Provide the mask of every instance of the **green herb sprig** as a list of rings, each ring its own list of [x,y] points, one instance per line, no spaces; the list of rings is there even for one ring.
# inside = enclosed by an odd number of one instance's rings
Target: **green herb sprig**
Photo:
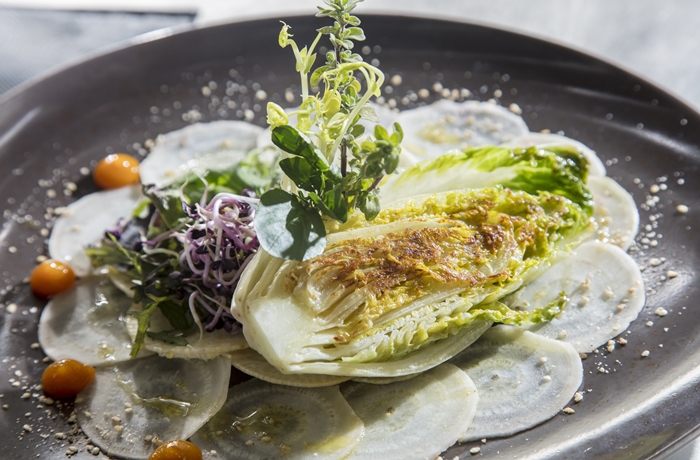
[[[288,114],[278,104],[268,103],[267,114],[272,133],[272,142],[285,154],[279,165],[285,175],[279,188],[263,193],[256,215],[256,230],[262,247],[272,255],[286,259],[305,260],[320,254],[324,250],[326,232],[324,220],[347,221],[349,215],[358,208],[371,221],[380,211],[377,188],[384,176],[393,173],[398,166],[403,130],[395,123],[391,134],[380,125],[375,126],[374,136],[358,141],[365,133],[365,127],[359,123],[361,118],[378,124],[379,120],[375,110],[367,104],[372,96],[378,96],[385,77],[379,69],[363,61],[360,55],[353,52],[354,42],[366,40],[359,19],[351,13],[361,0],[324,0],[326,7],[319,7],[318,17],[328,17],[334,20],[333,25],[321,28],[311,46],[299,48],[289,32],[290,26],[284,23],[279,36],[280,47],[291,47],[296,59],[296,68],[301,78],[302,102],[299,109]],[[327,35],[334,49],[326,53],[326,63],[311,72],[317,56],[314,52],[320,38]],[[309,95],[309,85],[322,88],[318,95]],[[290,126],[290,115],[296,116],[296,126]]]

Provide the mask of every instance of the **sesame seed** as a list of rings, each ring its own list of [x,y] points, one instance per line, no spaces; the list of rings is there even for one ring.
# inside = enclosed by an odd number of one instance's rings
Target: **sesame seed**
[[[261,442],[263,442],[267,443],[271,441],[272,441],[272,439],[271,437],[266,435],[267,436],[263,436],[260,438]]]
[[[565,407],[562,411],[565,413],[570,415],[575,413],[574,409],[573,409],[569,407]]]
[[[32,432],[33,430],[32,426],[28,424],[24,424],[26,425],[23,425],[23,430],[27,431],[28,432]]]
[[[251,440],[247,440],[245,443],[246,446],[250,446],[254,445],[254,442]]]
[[[576,392],[574,396],[574,402],[577,403],[578,403],[583,400],[583,393],[581,392]]]
[[[668,312],[665,308],[661,307],[659,307],[653,312],[657,315],[661,317],[665,316],[669,313]]]
[[[676,207],[677,212],[684,214],[688,213],[689,209],[688,206],[681,204]]]
[[[654,184],[652,185],[651,185],[649,189],[650,193],[655,194],[659,192],[660,188],[658,185]]]
[[[678,273],[672,270],[668,270],[666,273],[666,275],[669,279],[676,278],[678,275]]]
[[[642,357],[648,357],[650,354],[649,350],[644,350],[641,354]]]
[[[619,344],[624,346],[625,345],[628,343],[626,339],[622,337],[621,336],[618,340]]]
[[[470,449],[470,453],[473,455],[480,453],[481,450],[479,446],[475,446]]]

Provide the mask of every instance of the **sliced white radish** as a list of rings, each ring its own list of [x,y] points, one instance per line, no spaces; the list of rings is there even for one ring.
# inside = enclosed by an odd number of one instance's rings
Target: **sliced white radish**
[[[105,454],[125,459],[145,460],[157,446],[154,442],[147,441],[147,436],[165,441],[189,438],[216,413],[220,410],[226,399],[231,368],[229,359],[221,357],[210,361],[171,359],[153,356],[96,369],[95,379],[76,397],[76,413],[81,429]]]
[[[177,345],[169,343],[146,336],[143,343],[143,348],[167,358],[199,359],[208,360],[224,355],[230,352],[247,348],[248,345],[242,333],[231,334],[223,329],[219,329],[211,332],[205,332],[200,336],[199,329],[183,337],[188,341],[188,345]],[[172,327],[160,310],[156,309],[152,314],[149,331],[154,333],[172,330]],[[127,316],[126,321],[127,329],[131,338],[135,339],[138,329],[138,321],[132,316]]]
[[[53,360],[71,358],[88,365],[97,365],[124,361],[130,358],[132,342],[124,323],[126,313],[132,304],[131,300],[119,290],[105,277],[88,277],[78,281],[71,290],[53,297],[44,309],[39,322],[38,337],[43,350]],[[150,353],[144,351],[141,355]]]
[[[204,451],[214,450],[227,458],[243,460],[259,460],[280,458],[290,460],[321,458],[325,460],[343,459],[356,448],[363,434],[363,424],[342,396],[337,386],[318,388],[302,388],[276,385],[253,379],[231,388],[222,410],[191,438]]]
[[[349,377],[325,375],[319,374],[284,374],[270,364],[258,353],[251,349],[245,349],[228,353],[233,366],[245,373],[264,381],[275,384],[299,387],[320,387],[336,385],[348,380]]]
[[[485,438],[508,436],[527,429],[547,420],[559,412],[574,395],[582,383],[583,369],[579,355],[572,346],[515,327],[502,325],[491,328],[476,342],[450,361],[466,372],[474,382],[479,394],[479,401],[473,421],[460,438],[460,443]]]
[[[216,122],[194,124],[173,132],[160,136],[151,152],[141,164],[139,168],[142,184],[154,184],[160,188],[189,172],[201,173],[210,169],[221,170],[237,164],[256,144],[256,139],[262,128],[244,121],[214,121]]]
[[[574,255],[559,262],[534,281],[506,299],[507,304],[529,310],[543,306],[555,300],[563,293],[570,299],[564,311],[550,322],[533,325],[529,329],[547,337],[570,343],[579,352],[590,352],[625,330],[638,315],[644,305],[645,295],[643,280],[638,266],[630,256],[617,246],[598,242],[587,242],[577,248]]]
[[[477,409],[478,396],[476,387],[467,374],[454,365],[446,363],[407,381],[383,385],[351,383],[342,387],[342,393],[354,411],[365,424],[365,435],[356,450],[347,458],[355,460],[392,459],[400,460],[406,458],[432,460],[458,440],[468,428]]]
[[[91,262],[83,250],[89,245],[99,242],[106,230],[114,227],[119,219],[130,217],[133,210],[137,203],[143,198],[140,185],[134,185],[111,190],[95,192],[84,197],[66,207],[55,222],[48,244],[49,253],[51,258],[67,263],[73,270],[77,276],[86,276],[92,272]]]
[[[594,238],[600,241],[613,244],[627,250],[633,243],[639,227],[639,214],[633,196],[614,180],[608,177],[590,177],[587,185],[594,198],[594,217],[599,226]]]
[[[521,147],[524,148],[533,146],[537,146],[543,148],[551,147],[560,145],[571,146],[582,152],[589,162],[589,176],[606,176],[606,168],[600,159],[594,151],[584,144],[580,142],[561,135],[529,132],[531,133],[516,137],[509,141],[502,144],[500,146],[511,148]]]
[[[442,100],[433,104],[412,110],[401,112],[396,121],[401,124],[405,135],[403,145],[420,160],[438,157],[450,150],[483,145],[497,145],[530,132],[522,118],[495,104],[472,101],[460,102]]]

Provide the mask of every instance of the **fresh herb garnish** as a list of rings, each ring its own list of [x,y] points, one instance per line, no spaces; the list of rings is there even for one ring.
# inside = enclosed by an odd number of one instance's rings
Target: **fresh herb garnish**
[[[128,280],[134,293],[133,302],[140,306],[140,310],[129,313],[139,322],[131,357],[136,357],[146,336],[176,345],[188,345],[186,336],[199,329],[200,334],[222,328],[230,332],[240,332],[240,327],[231,314],[230,307],[231,298],[241,274],[257,250],[258,244],[253,226],[253,219],[257,202],[253,192],[238,190],[241,185],[235,173],[214,175],[218,182],[212,185],[198,179],[196,185],[186,182],[180,186],[161,189],[145,185],[144,191],[150,210],[146,218],[135,218],[108,232],[100,246],[86,250],[95,267],[109,265],[114,273]],[[171,325],[171,330],[154,332],[149,330],[151,317],[158,308]],[[231,190],[218,193],[208,201],[208,194],[212,190]],[[200,198],[201,203],[192,204],[192,198],[185,190]]]
[[[262,247],[272,255],[286,259],[305,260],[324,252],[326,231],[322,219],[329,219],[344,223],[355,209],[359,209],[371,221],[380,211],[377,187],[385,175],[393,173],[398,165],[403,133],[399,125],[394,123],[393,134],[377,124],[373,136],[360,141],[365,129],[359,120],[378,121],[376,111],[366,104],[372,96],[378,96],[385,76],[379,69],[363,61],[361,56],[352,52],[354,41],[363,41],[365,37],[358,18],[351,13],[361,0],[323,0],[327,7],[320,7],[317,16],[334,18],[334,25],[321,28],[311,46],[300,49],[291,38],[290,27],[284,23],[279,38],[280,47],[292,47],[296,60],[296,69],[301,75],[302,103],[298,110],[290,113],[297,119],[295,127],[289,125],[289,115],[279,106],[270,101],[267,108],[273,143],[286,154],[279,164],[285,175],[280,188],[263,193],[258,211],[258,222],[266,222],[257,226],[258,236]],[[314,50],[322,35],[327,35],[333,47],[326,55],[326,63],[310,73],[316,58]],[[317,96],[309,95],[309,85],[323,88]],[[363,95],[361,80],[366,87]]]

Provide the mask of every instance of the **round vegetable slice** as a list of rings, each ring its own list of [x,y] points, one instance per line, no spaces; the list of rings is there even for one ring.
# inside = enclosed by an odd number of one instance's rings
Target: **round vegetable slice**
[[[322,374],[284,374],[270,364],[258,353],[251,349],[246,349],[227,353],[231,359],[232,365],[241,371],[249,375],[270,383],[299,387],[320,387],[336,385],[348,380],[350,377],[324,375]]]
[[[203,450],[213,450],[226,453],[226,457],[242,460],[281,458],[290,460],[320,458],[325,460],[342,459],[355,449],[363,435],[363,423],[355,414],[342,396],[337,386],[318,388],[303,388],[275,385],[254,379],[231,388],[223,408],[200,430],[191,439]]]
[[[106,230],[114,226],[120,218],[125,218],[130,216],[135,206],[142,198],[140,184],[111,190],[96,192],[88,195],[69,205],[55,222],[48,244],[49,253],[51,258],[64,262],[70,266],[77,276],[86,276],[92,272],[90,260],[84,251],[85,247],[100,240]]]
[[[505,301],[510,305],[529,310],[548,304],[564,293],[569,300],[565,309],[549,323],[541,323],[531,326],[530,330],[547,337],[564,341],[571,344],[579,352],[590,352],[622,332],[638,315],[644,305],[645,295],[643,280],[638,266],[630,256],[617,246],[598,242],[588,242],[576,248],[576,254],[558,263],[534,281],[512,295]]]
[[[157,446],[159,440],[164,441],[189,438],[208,420],[219,411],[226,399],[231,368],[229,359],[221,357],[210,361],[171,359],[152,356],[97,369],[95,378],[76,399],[76,413],[81,428],[88,437],[108,455],[126,459],[145,460]]]
[[[449,447],[467,430],[477,409],[478,396],[476,387],[467,374],[455,366],[445,363],[410,380],[384,385],[374,385],[353,382],[342,387],[342,394],[365,425],[365,435],[357,448],[348,458],[353,460],[368,459],[405,459],[410,452],[410,458],[432,460]]]
[[[511,140],[500,145],[509,148],[523,147],[521,148],[536,146],[544,148],[564,145],[573,147],[580,151],[589,160],[589,175],[602,177],[606,175],[606,168],[600,159],[594,151],[584,144],[580,142],[561,135],[530,132],[522,136],[518,136]]]
[[[600,241],[613,244],[627,250],[633,243],[639,227],[639,214],[633,196],[614,180],[608,177],[590,177],[587,185],[594,198],[594,218],[598,224],[598,228],[595,238]]]
[[[460,102],[442,100],[428,106],[401,112],[396,120],[402,127],[405,134],[403,145],[420,160],[438,157],[450,150],[482,145],[496,145],[530,132],[522,118],[495,104],[474,101]]]
[[[131,352],[132,342],[124,323],[124,317],[131,304],[131,300],[118,289],[105,277],[87,277],[77,282],[73,289],[52,298],[43,311],[40,319],[38,333],[39,341],[45,353],[53,360],[70,358],[88,365],[97,365],[128,360]]]
[[[479,401],[473,421],[460,438],[460,443],[485,438],[508,436],[532,427],[551,418],[564,407],[581,385],[583,374],[581,359],[575,349],[570,345],[535,334],[516,327],[499,325],[490,329],[476,342],[450,361],[466,372],[474,382],[479,394]]]
[[[200,173],[210,169],[222,170],[237,164],[243,158],[245,153],[254,148],[256,144],[256,139],[262,128],[244,121],[215,121],[215,122],[195,124],[159,137],[153,149],[140,166],[141,183],[146,184],[153,184],[159,187],[167,185],[190,171]]]
[[[143,348],[156,353],[163,357],[170,358],[196,359],[209,360],[233,351],[247,348],[248,345],[242,333],[231,334],[223,329],[219,329],[212,332],[204,332],[200,335],[199,329],[182,337],[188,344],[180,345],[145,336]],[[172,326],[159,309],[151,315],[149,332],[156,333],[172,330]],[[138,329],[138,321],[130,315],[126,320],[127,329],[131,339],[135,340]]]

